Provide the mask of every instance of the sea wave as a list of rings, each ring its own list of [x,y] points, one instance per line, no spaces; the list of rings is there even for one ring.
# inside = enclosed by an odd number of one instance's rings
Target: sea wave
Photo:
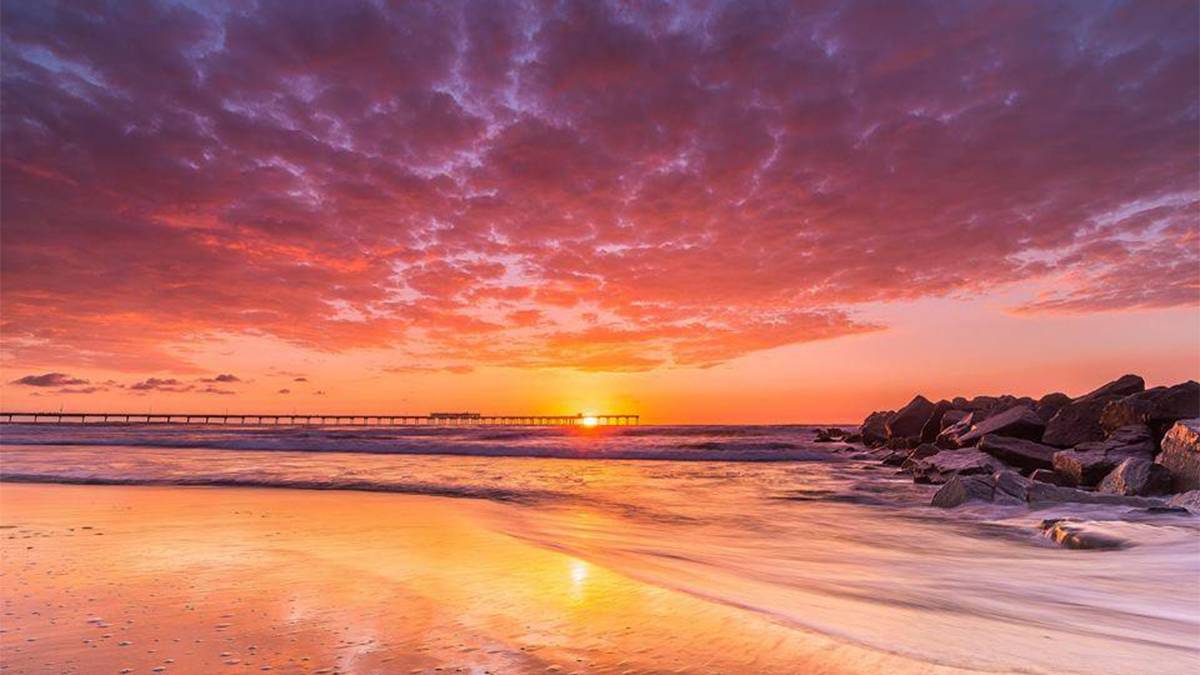
[[[843,445],[814,443],[812,429],[804,427],[636,427],[595,430],[532,428],[505,430],[484,427],[458,428],[329,428],[260,426],[228,428],[178,425],[7,425],[0,429],[0,446],[119,446],[193,449],[363,453],[397,455],[432,455],[582,459],[752,462],[785,462],[830,460],[840,456],[833,451]]]

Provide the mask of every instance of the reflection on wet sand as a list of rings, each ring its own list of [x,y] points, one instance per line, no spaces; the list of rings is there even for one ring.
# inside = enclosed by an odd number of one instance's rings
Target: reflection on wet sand
[[[762,616],[640,582],[571,555],[527,544],[483,526],[503,505],[417,496],[214,488],[5,485],[0,488],[3,564],[4,626],[0,641],[10,672],[62,671],[207,672],[222,668],[316,672],[386,672],[436,669],[478,672],[864,672],[939,672],[947,669],[849,645],[772,622]]]

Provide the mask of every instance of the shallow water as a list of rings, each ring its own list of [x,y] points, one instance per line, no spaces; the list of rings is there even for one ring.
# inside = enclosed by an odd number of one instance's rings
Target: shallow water
[[[490,527],[534,544],[563,551],[633,577],[860,644],[953,665],[1041,672],[1194,672],[1200,669],[1200,524],[1191,516],[1077,505],[1032,512],[1023,507],[971,507],[948,511],[925,507],[933,488],[916,485],[841,445],[815,444],[811,427],[639,427],[599,430],[470,428],[459,429],[71,427],[15,426],[0,430],[0,473],[6,481],[195,484],[387,491],[488,499],[506,506],[489,511]],[[1042,537],[1038,524],[1050,517],[1067,517],[1128,542],[1122,551],[1082,551],[1061,549]]]

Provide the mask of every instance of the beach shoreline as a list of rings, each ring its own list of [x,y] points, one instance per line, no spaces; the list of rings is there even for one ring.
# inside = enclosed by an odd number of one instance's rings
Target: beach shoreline
[[[429,496],[246,488],[5,484],[0,485],[0,548],[6,619],[0,642],[8,672],[72,671],[201,672],[224,668],[294,672],[399,672],[461,669],[465,672],[967,672],[847,643],[773,621],[762,615],[635,580],[595,563],[516,539],[488,526],[500,503]]]

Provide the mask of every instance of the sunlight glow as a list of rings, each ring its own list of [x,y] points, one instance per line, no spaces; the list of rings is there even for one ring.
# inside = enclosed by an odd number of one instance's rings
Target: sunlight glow
[[[597,417],[593,416],[585,416],[582,420],[582,425],[588,427],[594,427],[598,425],[598,421]]]

